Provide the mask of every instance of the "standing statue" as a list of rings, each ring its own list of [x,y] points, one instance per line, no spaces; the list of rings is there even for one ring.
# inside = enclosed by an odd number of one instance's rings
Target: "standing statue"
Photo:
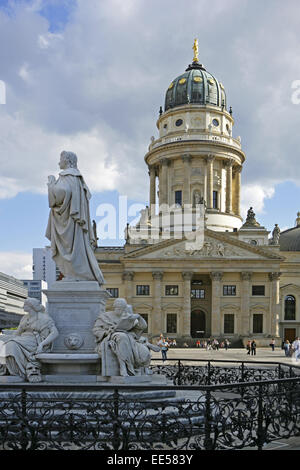
[[[30,382],[41,382],[40,364],[36,357],[36,355],[50,349],[52,342],[58,337],[58,331],[51,317],[45,311],[45,309],[36,298],[27,298],[24,303],[24,311],[28,313],[23,316],[16,331],[11,334],[6,334],[0,335],[0,353],[1,375],[9,374],[14,376],[18,376]]]
[[[91,242],[92,245],[95,250],[98,246],[98,242],[99,238],[97,235],[97,225],[95,220],[93,220],[92,223],[94,237],[94,241]]]
[[[147,373],[147,369],[150,364],[151,358],[150,348],[151,349],[159,352],[159,348],[149,343],[146,338],[142,336],[142,332],[146,329],[147,325],[146,321],[138,314],[134,314],[131,306],[127,305],[125,299],[119,298],[114,301],[113,307],[113,311],[101,313],[95,323],[93,330],[97,342],[96,350],[101,358],[102,364],[102,376],[128,376],[143,375]]]
[[[278,225],[279,224],[275,224],[275,226],[272,232],[272,236],[271,243],[273,245],[277,245],[279,244],[280,234],[280,229]]]
[[[60,160],[59,164],[61,171],[57,180],[53,175],[48,177],[48,194],[50,213],[46,233],[46,237],[51,241],[52,257],[58,267],[64,276],[63,281],[80,281],[84,280],[93,281],[97,281],[101,285],[105,282],[96,260],[92,246],[95,246],[96,242],[90,218],[89,206],[90,192],[80,172],[77,167],[77,156],[72,152],[63,151],[60,156]]]

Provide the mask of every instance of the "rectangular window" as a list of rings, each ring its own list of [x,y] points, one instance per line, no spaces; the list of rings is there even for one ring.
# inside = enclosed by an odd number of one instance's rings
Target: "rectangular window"
[[[205,291],[204,289],[196,288],[192,288],[191,291],[191,298],[194,299],[204,299],[205,297]]]
[[[119,289],[117,288],[106,288],[106,290],[110,293],[113,298],[118,298],[119,296]]]
[[[147,325],[147,328],[144,330],[143,331],[144,333],[148,333],[148,314],[140,314],[142,318],[146,321]]]
[[[234,314],[224,314],[224,334],[234,334]]]
[[[177,333],[177,314],[167,314],[167,333]]]
[[[253,285],[252,288],[252,295],[254,296],[258,295],[256,296],[264,296],[265,294],[265,286],[263,285]]]
[[[165,286],[165,295],[178,295],[178,286],[176,285],[169,285]]]
[[[150,295],[150,286],[148,285],[137,285],[136,288],[136,295],[143,295],[147,296]]]
[[[263,333],[263,314],[253,314],[253,333],[255,334],[259,333]]]
[[[175,205],[177,205],[181,206],[182,204],[182,191],[180,190],[176,191],[175,192]]]
[[[236,286],[234,285],[223,285],[223,296],[235,296],[236,294]]]
[[[218,191],[213,191],[213,208],[216,209],[218,208]]]

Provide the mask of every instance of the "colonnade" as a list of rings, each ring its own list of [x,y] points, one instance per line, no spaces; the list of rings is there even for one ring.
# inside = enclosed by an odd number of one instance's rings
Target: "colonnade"
[[[174,201],[169,201],[169,173],[168,168],[170,164],[170,160],[163,157],[157,165],[149,166],[150,189],[149,194],[149,199],[150,207],[159,202],[159,206],[163,204],[173,205]],[[242,167],[236,164],[232,158],[224,159],[222,163],[226,171],[225,198],[225,213],[232,214],[240,216],[241,171]],[[214,167],[216,160],[215,155],[209,154],[204,159],[206,170],[204,176],[204,198],[206,202],[206,206],[208,210],[222,210],[218,202],[218,207],[214,207],[214,190],[218,190],[222,189],[222,182],[220,187],[216,188],[214,184]],[[191,184],[192,170],[192,156],[184,153],[181,157],[183,162],[182,185],[182,204],[192,204]],[[159,179],[159,201],[157,199],[156,180],[157,176]]]

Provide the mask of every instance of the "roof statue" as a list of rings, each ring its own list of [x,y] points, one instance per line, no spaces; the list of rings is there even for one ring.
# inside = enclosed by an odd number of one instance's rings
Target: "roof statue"
[[[193,47],[194,53],[193,62],[198,62],[199,60],[198,56],[199,52],[198,47],[198,41],[197,37],[194,41],[194,43]]]

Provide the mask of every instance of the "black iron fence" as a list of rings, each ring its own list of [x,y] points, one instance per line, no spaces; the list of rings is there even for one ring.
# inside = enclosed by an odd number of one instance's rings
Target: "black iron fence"
[[[241,382],[269,380],[287,378],[300,377],[300,367],[292,364],[287,364],[278,362],[262,361],[238,361],[226,360],[188,359],[169,359],[166,365],[162,359],[155,359],[152,363],[151,369],[154,374],[164,375],[175,385],[204,385],[231,384]]]
[[[28,384],[0,385],[0,449],[4,450],[86,450],[203,450],[243,449],[247,448],[262,449],[265,444],[274,440],[298,436],[300,442],[300,368],[272,363],[273,378],[265,380],[266,363],[251,368],[248,364],[230,363],[238,372],[229,374],[230,367],[206,362],[203,366],[196,365],[194,372],[202,382],[206,373],[198,368],[203,367],[210,371],[210,384],[145,386],[92,384],[86,385],[72,385]],[[193,374],[192,365],[184,364],[184,360],[178,360],[172,376],[168,366],[153,365],[153,370],[170,376],[175,383],[189,380]],[[264,379],[260,381],[257,373],[261,373]],[[217,383],[212,385],[213,377]]]

